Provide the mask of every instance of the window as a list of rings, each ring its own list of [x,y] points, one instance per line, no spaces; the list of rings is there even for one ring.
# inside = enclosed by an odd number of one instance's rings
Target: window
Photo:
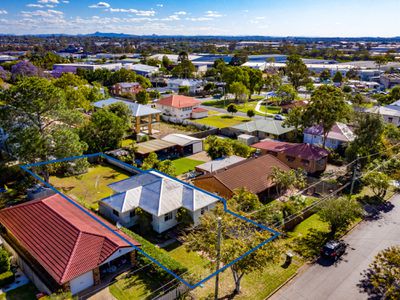
[[[202,215],[208,211],[208,207],[203,207],[201,210],[201,215]]]
[[[171,212],[166,214],[165,213],[164,220],[166,222],[173,219],[173,213]]]
[[[288,162],[293,162],[295,159],[295,157],[289,156],[287,154],[286,158]]]
[[[130,212],[130,218],[131,218],[135,217],[136,213],[135,215],[135,210],[134,210]]]
[[[119,217],[119,212],[115,210],[113,210],[113,213],[114,215]]]
[[[392,117],[388,117],[388,121],[389,123],[393,123],[393,118]]]

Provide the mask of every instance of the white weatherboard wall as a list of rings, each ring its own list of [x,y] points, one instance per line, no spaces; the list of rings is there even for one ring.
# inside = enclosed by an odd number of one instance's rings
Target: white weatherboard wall
[[[70,285],[71,293],[74,295],[85,289],[94,285],[94,283],[93,272],[91,271],[88,272],[83,274],[78,277],[75,278],[70,281]]]
[[[172,214],[173,218],[167,221],[165,221],[165,215],[160,216],[158,217],[153,215],[152,222],[152,226],[155,232],[161,233],[177,225],[178,223],[176,219],[176,216],[177,210],[176,210],[172,212]]]
[[[203,143],[204,142],[200,141],[193,144],[193,154],[203,151]]]

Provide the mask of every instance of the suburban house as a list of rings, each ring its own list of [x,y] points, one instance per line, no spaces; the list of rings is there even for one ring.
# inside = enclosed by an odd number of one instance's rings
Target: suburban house
[[[197,153],[203,151],[203,143],[202,139],[197,138],[182,134],[170,134],[162,138],[163,141],[166,141],[177,145],[178,152],[183,156]]]
[[[366,112],[372,114],[377,114],[381,116],[386,123],[392,124],[396,126],[400,126],[400,106],[399,109],[395,109],[398,107],[388,106],[374,106],[374,107],[367,109]]]
[[[290,170],[289,166],[288,166],[272,155],[265,155],[263,156],[244,160],[220,170],[200,176],[194,179],[193,180],[195,186],[216,194],[227,199],[231,198],[233,195],[235,190],[241,188],[246,188],[251,192],[255,194],[262,200],[264,200],[275,193],[270,189],[276,186],[271,178],[270,179],[274,166],[284,171]]]
[[[332,127],[330,132],[328,133],[326,141],[325,146],[332,149],[337,149],[341,146],[345,146],[351,142],[355,140],[355,136],[352,130],[345,124],[338,122]],[[319,125],[315,125],[304,130],[303,135],[304,133],[303,142],[306,143],[316,145],[323,145],[323,128]]]
[[[392,88],[397,85],[400,85],[400,74],[395,73],[393,74],[382,74],[380,77],[380,83],[386,88],[384,89],[388,89]]]
[[[174,79],[169,79],[167,83],[167,88],[175,92],[178,92],[180,87],[187,86],[189,89],[189,94],[194,95],[199,92],[203,91],[203,81],[199,80],[191,79],[186,79],[172,78]]]
[[[208,116],[208,111],[205,109],[199,107],[201,102],[192,97],[185,96],[181,95],[171,95],[156,101],[156,108],[160,110],[164,115],[174,117],[180,119],[186,119],[191,118],[196,119],[206,117]]]
[[[151,224],[154,231],[161,233],[172,228],[178,224],[177,215],[179,209],[185,209],[191,217],[195,225],[199,224],[199,219],[204,213],[213,208],[219,200],[219,198],[181,181],[154,170],[152,170],[109,185],[115,194],[100,201],[99,206],[100,213],[106,217],[126,227],[131,227],[138,223],[139,218],[136,214],[136,209],[140,208],[151,216]]]
[[[263,154],[268,154],[273,155],[293,169],[302,168],[308,173],[313,174],[322,172],[326,169],[329,153],[328,151],[315,145],[302,143],[303,144],[289,143],[271,140],[264,140],[251,146],[257,149]]]
[[[139,91],[143,90],[142,89],[141,85],[137,82],[123,82],[119,83],[116,83],[111,89],[113,94],[118,96],[122,96],[126,94],[131,94],[136,95]]]
[[[150,77],[159,72],[159,67],[151,66],[143,64],[134,64],[130,66],[129,69],[132,70],[139,75],[147,77]]]
[[[243,123],[233,126],[228,129],[237,136],[242,134],[246,134],[251,135],[256,137],[260,140],[267,138],[282,139],[287,139],[292,131],[294,131],[294,127],[287,126],[287,127],[283,125],[283,121],[280,121],[269,118],[265,119],[259,119],[252,121]]]
[[[109,223],[77,204],[70,203],[58,193],[47,198],[31,201],[1,210],[0,215],[0,221],[2,225],[2,236],[5,246],[13,255],[22,270],[36,286],[39,290],[48,294],[61,290],[70,291],[73,295],[92,286],[100,284],[102,279],[125,269],[136,262],[136,249],[131,246],[140,247],[139,243],[131,239]],[[116,233],[124,237],[126,241],[117,236]]]
[[[122,103],[126,104],[129,108],[132,114],[134,129],[135,133],[139,133],[143,132],[150,135],[153,134],[153,127],[158,124],[159,124],[160,120],[160,113],[162,112],[149,106],[136,103],[124,100],[113,98],[108,99],[102,100],[94,103],[93,105],[97,108],[103,108],[109,105],[116,103]]]
[[[206,174],[218,171],[219,170],[227,168],[232,165],[242,161],[247,160],[244,158],[239,156],[233,155],[231,156],[225,157],[213,160],[197,166],[195,168],[196,171],[202,174]]]

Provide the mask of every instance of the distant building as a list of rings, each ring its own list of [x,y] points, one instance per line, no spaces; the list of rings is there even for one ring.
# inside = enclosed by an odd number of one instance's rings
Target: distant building
[[[53,76],[59,76],[64,73],[76,73],[78,69],[84,69],[94,71],[98,69],[106,69],[112,71],[116,71],[121,69],[123,64],[119,63],[99,64],[72,63],[65,63],[63,64],[55,64],[54,63],[52,72]]]
[[[180,87],[182,87],[186,86],[189,88],[189,92],[191,95],[195,95],[203,90],[203,84],[204,84],[202,80],[188,79],[183,79],[173,78],[168,80],[167,84],[167,88],[175,92],[178,92]]]
[[[134,95],[141,91],[142,89],[141,85],[137,82],[122,82],[120,83],[116,83],[112,88],[112,92],[114,95],[121,96],[125,94],[132,94]]]
[[[150,77],[156,73],[160,72],[159,71],[159,67],[157,67],[141,64],[134,64],[129,67],[129,68],[139,75],[147,77]]]
[[[164,115],[174,117],[179,119],[198,118],[206,117],[208,115],[208,111],[204,109],[199,107],[201,102],[192,97],[185,96],[179,95],[171,95],[161,99],[156,102],[156,106]]]
[[[1,210],[0,215],[0,221],[4,229],[2,235],[6,248],[12,252],[14,258],[22,270],[36,286],[39,290],[48,294],[61,290],[69,291],[74,295],[94,285],[99,285],[106,274],[110,275],[110,267],[113,266],[114,274],[120,266],[135,263],[136,249],[130,245],[141,246],[138,242],[132,239],[104,220],[77,204],[73,204],[59,195],[59,193],[41,200],[34,200]],[[124,237],[125,241],[118,237],[115,232]],[[131,244],[127,243],[127,239]]]
[[[330,132],[328,133],[325,145],[326,147],[334,149],[338,149],[340,146],[344,146],[351,142],[355,140],[355,136],[352,130],[345,124],[337,122],[332,128]],[[323,128],[319,125],[315,125],[304,130],[303,134],[304,134],[303,142],[306,143],[316,145],[323,145]]]
[[[263,154],[268,154],[273,155],[293,169],[300,168],[311,174],[323,172],[326,168],[328,159],[329,151],[315,145],[307,144],[301,144],[289,143],[271,140],[267,140],[257,143],[251,146],[257,149]]]
[[[382,116],[382,117],[386,123],[392,124],[396,126],[400,126],[400,109],[396,109],[396,107],[390,106],[376,106],[366,110],[367,113],[376,114]]]
[[[384,74],[380,76],[380,83],[387,89],[393,88],[394,86],[399,85],[400,85],[400,74],[395,73],[393,74]]]
[[[113,196],[103,199],[99,202],[99,207],[100,213],[106,217],[115,221],[126,227],[130,227],[138,223],[139,219],[135,212],[138,207],[151,215],[151,224],[154,231],[161,233],[172,228],[178,224],[177,214],[179,209],[185,209],[191,217],[195,225],[199,224],[200,218],[203,214],[212,209],[219,200],[216,196],[211,195],[197,188],[157,171],[149,171],[129,178],[122,181],[110,184],[109,186],[115,193]]]

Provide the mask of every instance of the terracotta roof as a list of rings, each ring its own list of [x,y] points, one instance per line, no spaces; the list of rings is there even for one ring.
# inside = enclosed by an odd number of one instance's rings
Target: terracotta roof
[[[248,159],[230,166],[224,170],[222,170],[212,173],[200,176],[196,180],[213,177],[220,182],[230,190],[232,191],[238,188],[246,187],[251,192],[257,194],[262,192],[274,185],[270,177],[272,173],[273,167],[277,167],[285,171],[291,170],[289,167],[278,159],[271,155],[264,155],[260,157]]]
[[[200,104],[201,102],[192,97],[185,96],[179,95],[171,95],[169,96],[161,99],[156,103],[164,106],[168,106],[178,108],[191,107]]]
[[[93,269],[100,265],[119,249],[131,246],[71,203],[57,194],[44,199],[32,201],[12,207],[0,210],[0,223],[16,238],[20,245],[34,257],[59,284],[65,283],[76,277]],[[138,247],[139,243],[120,233]],[[107,222],[103,221],[116,232],[117,228]]]
[[[196,107],[194,108],[193,108],[192,112],[197,113],[206,112],[209,110],[200,107]]]
[[[271,140],[255,143],[252,147],[265,150],[276,152],[282,152],[286,154],[294,157],[298,157],[302,159],[313,160],[318,160],[325,157],[329,155],[328,151],[320,147],[313,145],[305,143],[296,144],[294,143],[289,143]]]

